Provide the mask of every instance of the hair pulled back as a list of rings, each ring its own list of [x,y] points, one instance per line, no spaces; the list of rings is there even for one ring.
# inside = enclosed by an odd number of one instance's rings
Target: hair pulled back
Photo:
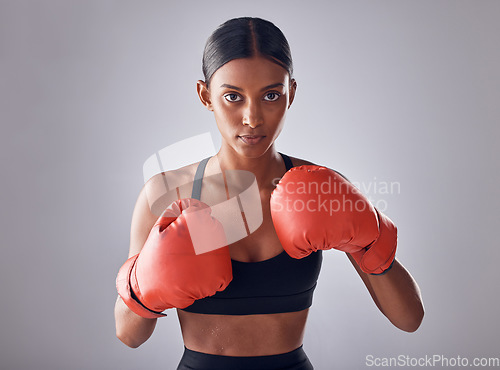
[[[203,53],[202,68],[205,80],[208,85],[214,73],[225,64],[234,59],[243,58],[247,58],[255,56],[262,56],[281,66],[288,71],[290,78],[292,78],[293,70],[293,66],[290,48],[288,43],[282,31],[271,22],[260,18],[243,17],[228,20],[219,26],[208,39]]]

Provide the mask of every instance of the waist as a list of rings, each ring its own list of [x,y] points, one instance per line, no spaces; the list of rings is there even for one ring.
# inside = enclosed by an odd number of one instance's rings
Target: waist
[[[257,315],[245,315],[241,316],[229,315],[213,315],[193,313],[177,310],[185,346],[192,350],[210,354],[233,356],[253,356],[270,355],[288,352],[299,347],[302,343],[308,314],[308,309],[302,311],[285,313]]]
[[[191,369],[203,370],[206,369],[217,369],[221,370],[228,369],[285,369],[308,370],[313,368],[301,345],[297,348],[288,352],[279,354],[263,356],[225,356],[208,354],[191,350],[185,347],[184,353],[178,368],[178,370]]]

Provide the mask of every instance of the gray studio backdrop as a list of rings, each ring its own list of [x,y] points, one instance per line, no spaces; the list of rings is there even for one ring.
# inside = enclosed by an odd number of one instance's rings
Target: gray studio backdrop
[[[325,258],[303,345],[317,369],[364,369],[378,359],[402,356],[410,362],[427,357],[465,358],[500,357],[498,265],[499,191],[500,7],[499,1],[194,1],[0,1],[1,223],[0,294],[2,300],[0,322],[0,369],[174,369],[184,348],[175,311],[159,322],[153,337],[138,349],[130,349],[116,339],[114,329],[115,275],[127,256],[131,213],[143,182],[142,163],[157,150],[191,136],[210,131],[218,148],[220,141],[212,115],[201,106],[195,92],[195,81],[201,78],[201,53],[208,35],[222,22],[235,16],[258,16],[271,20],[284,31],[292,47],[298,91],[277,145],[280,151],[334,168],[356,182],[399,226],[399,258],[420,284],[426,309],[425,321],[416,333],[399,332],[377,309],[344,254],[331,250]]]

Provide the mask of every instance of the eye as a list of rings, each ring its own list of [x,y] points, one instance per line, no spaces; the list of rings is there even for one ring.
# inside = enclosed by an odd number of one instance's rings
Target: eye
[[[278,93],[274,92],[270,92],[266,94],[264,99],[267,101],[274,101],[278,100],[281,95]]]
[[[227,101],[232,102],[236,102],[241,101],[241,97],[237,94],[233,93],[229,93],[229,94],[224,95],[224,97]]]

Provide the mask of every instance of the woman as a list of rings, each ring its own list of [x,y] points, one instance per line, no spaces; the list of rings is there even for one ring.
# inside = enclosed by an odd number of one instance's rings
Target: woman
[[[222,137],[221,147],[216,156],[161,176],[174,176],[182,183],[192,183],[177,189],[177,199],[160,219],[153,211],[146,187],[139,196],[133,215],[129,260],[120,271],[117,281],[119,295],[115,309],[117,337],[129,347],[138,347],[150,337],[164,309],[176,306],[186,350],[177,369],[313,369],[302,348],[302,343],[308,311],[321,265],[321,249],[334,248],[345,252],[362,279],[379,309],[398,328],[411,332],[419,327],[424,312],[417,284],[395,257],[396,228],[389,219],[369,205],[363,196],[347,190],[341,196],[363,204],[365,209],[349,219],[344,213],[327,214],[320,208],[305,213],[289,205],[313,205],[294,185],[322,180],[349,187],[349,183],[335,172],[301,159],[278,153],[274,144],[284,125],[286,114],[294,99],[296,89],[289,46],[282,32],[270,22],[257,18],[239,18],[226,21],[209,38],[203,56],[204,81],[197,81],[197,91],[202,104],[213,113]],[[221,226],[206,210],[219,201],[225,185],[209,179],[220,171],[245,170],[255,175],[262,209],[261,225],[247,236],[220,249]],[[179,258],[180,248],[195,250],[194,237],[178,237],[192,210],[204,215],[198,226],[215,246],[206,253]],[[330,216],[335,217],[334,225],[344,224],[343,231],[357,229],[348,239],[328,240],[327,246],[312,239],[334,238]],[[175,271],[175,283],[161,284],[162,276],[170,280],[173,275],[164,275],[166,270]],[[179,248],[163,256],[161,250]],[[157,235],[170,232],[166,238]],[[283,178],[277,188],[276,179]],[[376,260],[381,254],[383,261]]]

